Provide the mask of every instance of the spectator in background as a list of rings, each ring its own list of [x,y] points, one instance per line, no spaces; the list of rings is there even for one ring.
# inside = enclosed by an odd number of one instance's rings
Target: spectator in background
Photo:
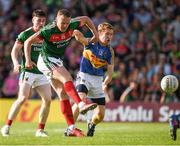
[[[152,20],[152,16],[150,12],[148,11],[147,11],[146,7],[143,6],[142,5],[134,15],[135,17],[136,18],[140,21],[141,25],[145,26],[147,24]]]
[[[167,61],[167,57],[163,54],[159,54],[158,58],[159,60],[157,64],[155,66],[155,73],[159,73],[162,72],[162,75],[166,75],[171,74],[171,68],[168,62]]]
[[[131,51],[129,47],[128,40],[128,39],[124,37],[125,38],[121,38],[120,42],[115,49],[116,53],[116,54],[118,57],[119,58],[122,60],[126,59],[126,58],[130,53],[131,55]]]
[[[19,82],[18,78],[18,74],[13,72],[14,71],[11,71],[8,76],[5,80],[2,88],[2,97],[6,97],[13,98],[17,97],[18,87],[18,82]]]
[[[165,55],[169,55],[169,54],[173,49],[174,48],[177,46],[177,42],[174,38],[172,33],[167,33],[165,37],[163,38],[162,43],[162,48],[161,49],[162,53],[167,54]]]
[[[171,22],[168,28],[168,32],[173,32],[173,34],[174,38],[178,41],[180,41],[180,14],[177,15],[175,20]]]
[[[145,52],[146,50],[145,51],[146,47],[146,36],[144,32],[145,31],[140,31],[139,33],[138,31],[137,39],[135,43],[134,44],[133,49],[133,53],[141,52]]]
[[[102,16],[102,12],[97,10],[95,13],[95,14],[92,18],[92,20],[94,24],[96,27],[101,23],[105,21],[105,18],[103,14]]]

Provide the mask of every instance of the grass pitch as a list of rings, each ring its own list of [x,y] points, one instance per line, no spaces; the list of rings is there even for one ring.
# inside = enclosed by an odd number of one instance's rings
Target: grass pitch
[[[102,145],[157,145],[180,145],[180,134],[179,132],[176,141],[171,140],[169,133],[169,128],[167,123],[164,124],[160,123],[101,123],[96,127],[96,131],[94,137],[72,138],[74,137],[64,137],[63,133],[66,127],[65,123],[48,123],[46,126],[46,130],[48,131],[49,137],[47,138],[35,138],[35,133],[37,125],[36,123],[19,123],[15,122],[12,126],[11,131],[11,135],[8,137],[2,137],[0,134],[0,145],[63,145],[67,146],[72,145],[92,145],[90,146],[97,145],[95,146]],[[87,130],[86,123],[77,123],[77,127],[85,131]],[[0,123],[0,127],[2,127],[3,123]]]

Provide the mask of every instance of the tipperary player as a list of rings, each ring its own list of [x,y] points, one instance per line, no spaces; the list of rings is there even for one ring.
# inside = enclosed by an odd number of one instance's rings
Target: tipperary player
[[[83,56],[80,63],[80,71],[77,77],[76,86],[78,93],[82,100],[86,100],[86,98],[90,99],[92,103],[97,103],[98,105],[94,112],[92,119],[88,125],[88,129],[87,136],[93,136],[94,134],[95,126],[103,120],[105,112],[105,91],[108,85],[111,81],[112,79],[112,75],[114,68],[114,53],[113,49],[110,45],[110,43],[113,37],[113,28],[111,24],[105,22],[98,25],[98,30],[99,40],[96,42],[91,42],[92,38],[91,39],[85,38],[81,32],[77,30],[74,31],[74,34],[77,41],[81,42],[84,46]],[[77,119],[79,113],[75,104],[73,107],[74,118]],[[106,68],[107,70],[107,74],[104,80],[105,70]]]
[[[170,135],[173,140],[176,140],[177,138],[177,129],[179,129],[180,127],[180,114],[174,114],[170,116],[169,121],[170,131]]]
[[[33,64],[32,65],[30,54],[31,49],[30,45],[42,39],[44,40],[41,54],[38,60],[38,68],[51,80],[51,84],[54,89],[58,95],[60,99],[60,107],[68,125],[68,129],[66,131],[66,136],[84,136],[84,134],[80,129],[75,128],[74,124],[74,120],[71,107],[68,96],[72,97],[77,105],[80,111],[80,113],[85,114],[89,110],[96,108],[97,104],[92,103],[90,104],[85,104],[80,98],[73,84],[71,75],[63,65],[63,59],[65,51],[73,35],[73,31],[84,25],[88,26],[94,35],[97,36],[97,32],[91,20],[87,16],[77,17],[71,20],[71,15],[69,11],[64,9],[58,11],[57,15],[56,20],[43,28],[42,30],[31,37],[26,41],[25,45],[26,67],[28,68],[32,68]]]

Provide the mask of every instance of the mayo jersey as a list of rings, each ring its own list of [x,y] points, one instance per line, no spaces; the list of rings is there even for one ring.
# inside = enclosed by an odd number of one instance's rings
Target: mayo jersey
[[[31,60],[35,63],[37,63],[38,57],[41,50],[42,45],[42,41],[41,43],[35,43],[31,45]],[[17,40],[15,40],[19,43],[24,44],[25,41],[31,36],[37,32],[34,32],[32,28],[32,27],[29,28],[19,34]],[[25,59],[24,52],[24,48],[23,46],[22,53],[23,51],[23,56],[21,66],[21,72],[27,71],[28,72],[39,74],[43,74],[38,70],[39,69],[35,66],[34,65],[32,69],[26,69],[25,66]]]
[[[41,36],[44,40],[42,52],[42,55],[44,59],[48,57],[54,57],[63,59],[66,48],[69,44],[72,37],[73,32],[74,30],[79,28],[80,26],[80,21],[74,20],[72,20],[69,25],[66,31],[67,32],[61,32],[56,25],[56,24],[57,23],[53,22],[44,27],[40,32],[40,38]]]
[[[108,64],[112,64],[112,59],[114,59],[114,53],[113,49],[109,46],[102,46],[98,41],[96,44],[90,43],[86,46],[85,47],[83,53],[83,57],[81,58],[80,67],[80,72],[89,73],[87,74],[99,76],[104,76],[105,72],[105,68],[106,68]]]

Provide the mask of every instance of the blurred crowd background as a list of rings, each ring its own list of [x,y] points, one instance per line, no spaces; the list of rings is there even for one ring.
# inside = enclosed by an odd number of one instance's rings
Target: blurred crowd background
[[[134,101],[167,103],[170,102],[178,102],[180,99],[180,90],[178,89],[176,93],[172,95],[163,94],[160,88],[160,81],[163,76],[169,74],[176,75],[179,79],[180,73],[180,0],[35,0],[0,0],[0,98],[7,97],[16,97],[18,90],[18,79],[19,75],[12,72],[13,67],[10,55],[13,45],[19,33],[32,25],[31,20],[32,16],[31,15],[34,9],[40,8],[46,11],[48,15],[48,22],[54,20],[57,10],[63,8],[69,9],[74,17],[79,16],[86,15],[90,17],[96,26],[100,23],[106,21],[112,24],[115,30],[114,38],[111,44],[115,52],[115,68],[112,81],[108,88],[108,96],[107,101],[127,102]],[[77,73],[79,69],[79,64],[83,49],[83,46],[73,39],[67,49],[64,63],[75,79]],[[82,29],[86,36],[91,36],[91,34],[87,28]],[[32,92],[32,98],[39,98],[36,92]],[[57,97],[54,92],[53,98]]]

